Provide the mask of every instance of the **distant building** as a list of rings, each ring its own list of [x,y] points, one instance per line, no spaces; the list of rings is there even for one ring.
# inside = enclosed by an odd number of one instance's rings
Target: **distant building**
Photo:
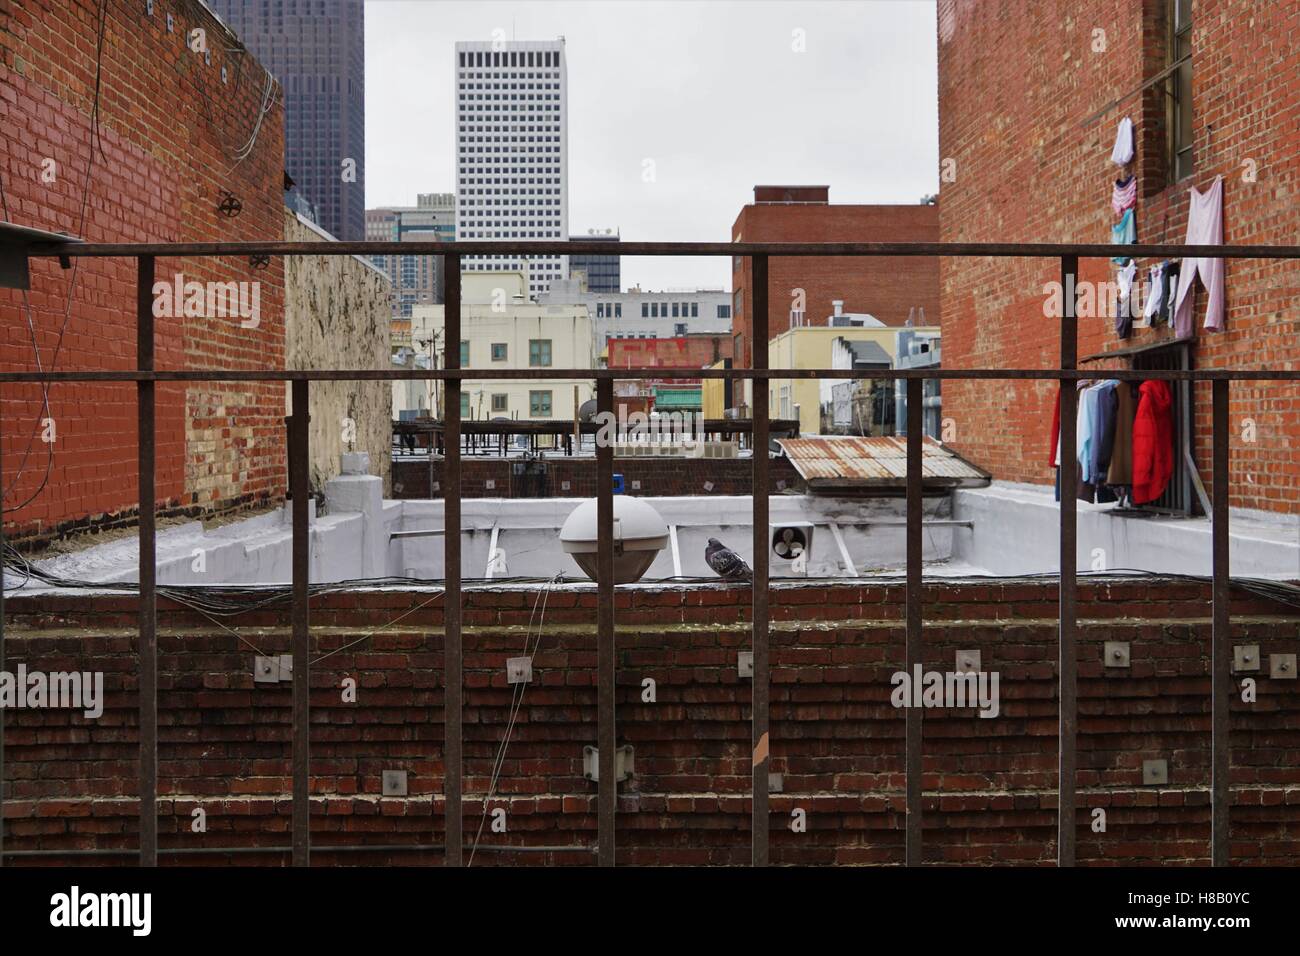
[[[732,341],[729,332],[718,333],[698,333],[670,338],[653,338],[611,339],[608,344],[606,368],[648,368],[703,369],[731,358]],[[639,380],[620,380],[617,400],[635,397],[643,400],[646,408],[663,411],[700,411],[702,399],[701,380],[657,377],[649,373]]]
[[[920,312],[937,322],[939,313],[939,259],[923,257],[769,257],[768,330],[769,339],[790,328],[828,323],[836,299],[850,312],[868,313],[887,326],[903,326],[910,315],[921,325]],[[828,186],[755,186],[753,203],[743,207],[733,225],[732,242],[854,242],[897,241],[936,242],[939,234],[939,210],[935,204],[899,205],[831,205]],[[752,364],[753,292],[750,258],[733,258],[733,332],[737,365]]]
[[[875,325],[871,326],[807,326],[787,330],[776,336],[769,343],[770,368],[777,369],[853,368],[858,360],[866,363],[863,367],[895,363],[901,329]],[[834,403],[834,386],[848,380],[819,381],[815,378],[771,379],[769,390],[769,414],[771,418],[799,419],[802,434],[822,433],[823,407]],[[908,333],[938,335],[938,327],[906,329]],[[752,395],[752,383],[745,381],[743,390],[747,406]],[[892,402],[892,391],[884,390],[876,402]],[[862,349],[859,343],[873,343],[877,349]],[[833,364],[837,348],[841,357],[839,366]],[[882,415],[892,416],[891,408]],[[827,409],[827,418],[834,413]]]
[[[452,241],[455,236],[455,196],[450,192],[418,195],[418,205],[414,207],[387,207],[366,210],[366,240],[407,242]],[[443,302],[443,261],[439,255],[373,255],[370,260],[390,278],[393,288],[393,318],[398,321],[409,320],[413,306],[435,304]]]
[[[595,369],[597,356],[590,317],[585,305],[544,305],[531,301],[527,295],[528,281],[523,272],[465,273],[462,283],[460,366],[468,370],[461,391],[461,412],[464,419],[571,420],[580,404],[594,397],[594,379],[472,380],[472,369],[492,370],[558,368]],[[411,322],[411,342],[414,350],[433,357],[433,368],[441,367],[445,317],[443,304],[415,306]],[[394,417],[399,418],[402,409],[394,407]]]
[[[589,292],[606,294],[621,292],[621,257],[615,254],[603,255],[580,254],[570,256],[569,269],[570,278],[578,278],[579,272],[585,277],[586,287]],[[580,241],[603,241],[615,243],[620,242],[617,230],[608,230],[590,230],[587,234],[571,235],[569,240]]]
[[[459,239],[477,241],[522,241],[559,240],[568,236],[567,76],[563,38],[552,41],[481,41],[456,43],[457,218],[456,234]],[[525,258],[516,254],[499,257],[466,257],[464,271],[519,270],[526,274],[532,296],[544,292],[554,280],[568,278],[568,256]]]
[[[722,290],[706,290],[646,292],[634,287],[625,292],[600,293],[584,290],[578,278],[555,283],[550,290],[537,298],[540,304],[582,304],[588,308],[593,319],[598,351],[605,351],[613,339],[677,338],[688,335],[731,333],[731,306],[729,294]]]
[[[906,329],[898,331],[898,346],[896,352],[895,367],[901,369],[936,368],[941,366],[941,340],[938,334],[927,330]],[[928,436],[942,440],[942,416],[941,379],[924,379],[922,383],[923,433]],[[907,434],[907,415],[906,380],[899,379],[894,382],[895,400],[895,434],[903,435]]]
[[[365,93],[364,8],[362,0],[213,0],[204,0],[281,84],[284,107],[284,163],[297,188],[314,210],[313,221],[339,240],[361,240],[365,233]],[[259,71],[245,71],[240,79],[254,87],[260,82]]]

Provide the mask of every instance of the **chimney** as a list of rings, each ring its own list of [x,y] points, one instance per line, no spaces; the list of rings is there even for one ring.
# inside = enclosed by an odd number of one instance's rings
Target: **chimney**
[[[834,316],[838,317],[843,315],[843,300],[833,300]]]

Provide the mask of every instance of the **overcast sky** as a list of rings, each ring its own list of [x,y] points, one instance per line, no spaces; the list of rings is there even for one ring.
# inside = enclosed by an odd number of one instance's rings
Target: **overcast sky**
[[[569,102],[569,226],[572,235],[615,226],[628,241],[728,241],[733,222],[756,184],[830,184],[832,203],[914,203],[938,187],[935,3],[931,0],[886,0],[714,2],[703,0],[569,2],[457,0],[366,0],[366,206],[414,205],[416,193],[455,191],[453,47],[456,40],[490,40],[498,27],[514,40],[566,38]],[[623,259],[622,283],[649,289],[730,286],[730,265],[725,259]],[[647,158],[654,162],[655,182],[642,181]]]

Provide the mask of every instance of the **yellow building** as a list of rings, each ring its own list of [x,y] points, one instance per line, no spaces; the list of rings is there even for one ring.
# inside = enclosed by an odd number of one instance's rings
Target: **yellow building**
[[[842,354],[837,358],[836,340],[852,343],[870,343],[878,347],[891,367],[895,366],[900,328],[881,326],[855,326],[811,327],[806,326],[787,330],[769,341],[769,364],[772,369],[804,369],[851,368]],[[769,417],[785,419],[799,418],[801,434],[817,434],[821,432],[822,406],[831,401],[831,391],[836,383],[831,380],[803,379],[771,379],[769,394]],[[938,326],[922,326],[906,330],[920,334],[939,334]],[[751,386],[747,381],[745,388],[747,405],[752,395]]]
[[[596,352],[593,328],[587,305],[540,305],[527,298],[528,280],[522,272],[466,272],[462,278],[460,365],[467,371],[461,390],[461,415],[466,420],[517,419],[522,420],[573,419],[575,411],[575,389],[578,405],[594,397],[594,379],[473,380],[472,369],[511,370],[533,368],[596,368]],[[411,345],[422,354],[434,354],[440,368],[445,318],[443,305],[416,305],[411,312]],[[411,400],[409,393],[394,383],[394,418]],[[426,407],[441,408],[441,399],[435,405],[432,394]]]

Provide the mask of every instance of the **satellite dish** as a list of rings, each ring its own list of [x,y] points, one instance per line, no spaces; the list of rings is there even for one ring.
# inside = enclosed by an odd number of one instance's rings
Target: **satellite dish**
[[[579,408],[579,417],[580,421],[585,422],[593,421],[598,411],[598,405],[597,401],[593,399],[589,399],[581,404]]]

